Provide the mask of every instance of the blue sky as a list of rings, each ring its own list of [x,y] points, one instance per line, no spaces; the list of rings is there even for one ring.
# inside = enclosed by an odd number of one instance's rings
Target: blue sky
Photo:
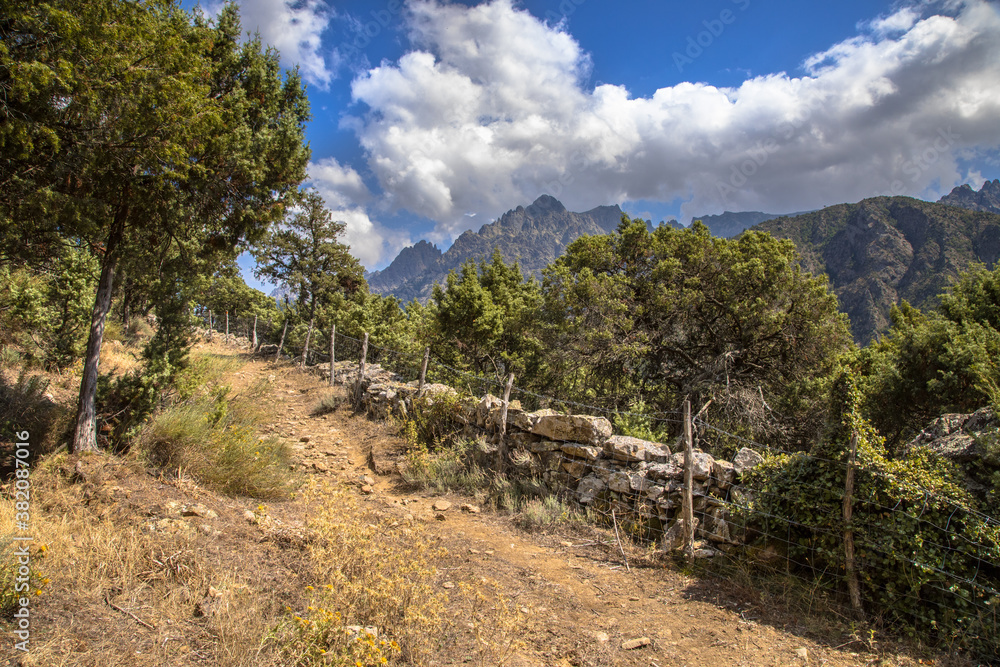
[[[240,0],[244,26],[281,51],[283,67],[300,66],[314,113],[307,132],[312,151],[309,177],[337,218],[348,223],[346,239],[368,270],[384,267],[402,248],[424,237],[446,248],[464,229],[474,229],[547,192],[575,211],[612,203],[654,221],[734,210],[800,211],[887,193],[936,199],[956,185],[1000,177],[1000,11],[995,0],[793,2],[789,0],[709,0],[697,3],[668,0],[493,0],[489,2],[445,2],[441,0]]]

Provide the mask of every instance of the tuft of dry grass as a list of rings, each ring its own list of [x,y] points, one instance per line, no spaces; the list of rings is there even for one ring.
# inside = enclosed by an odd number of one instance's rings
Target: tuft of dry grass
[[[310,412],[311,416],[319,416],[335,412],[337,410],[349,400],[344,392],[337,392],[326,395],[313,406]]]
[[[228,384],[205,388],[187,400],[169,407],[156,414],[144,427],[136,451],[150,463],[166,473],[177,474],[183,471],[207,486],[222,493],[270,499],[287,497],[298,482],[291,473],[290,447],[278,437],[257,437],[258,428],[270,417],[269,411],[260,409],[270,388],[269,382],[263,381],[232,397]],[[204,366],[205,377],[216,376],[217,366]]]
[[[478,465],[474,456],[477,443],[467,440],[460,440],[433,453],[425,445],[415,442],[411,442],[401,474],[405,482],[416,488],[432,490],[439,493],[458,492],[473,496],[490,486],[490,474]]]

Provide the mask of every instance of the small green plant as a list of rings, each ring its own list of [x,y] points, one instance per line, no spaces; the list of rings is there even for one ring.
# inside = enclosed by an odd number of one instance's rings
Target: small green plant
[[[415,487],[433,490],[441,493],[450,492],[460,492],[472,495],[489,485],[489,475],[475,461],[475,442],[468,440],[460,440],[447,447],[443,447],[433,453],[422,443],[411,444],[402,474],[404,480]],[[404,433],[413,431],[405,428]]]
[[[425,395],[414,399],[406,428],[406,435],[413,444],[420,443],[429,447],[435,447],[450,439],[461,430],[462,423],[459,417],[463,410],[463,399],[459,394],[447,392],[433,395]]]
[[[314,416],[318,416],[334,412],[347,402],[347,398],[345,394],[341,393],[333,393],[325,396],[318,401],[311,409],[310,414]]]
[[[0,368],[12,366],[21,363],[23,356],[14,346],[2,345],[0,348]]]
[[[579,510],[568,505],[554,495],[549,495],[542,498],[532,498],[523,503],[514,520],[515,524],[526,530],[535,530],[550,527],[554,525],[582,520],[582,516]]]
[[[649,407],[641,398],[630,403],[627,411],[615,414],[613,418],[616,433],[630,436],[654,442],[667,443],[671,440],[669,430],[663,423],[658,425],[653,417],[648,415]]]
[[[153,336],[155,332],[152,326],[143,317],[134,317],[128,322],[123,331],[119,334],[125,343],[137,346],[146,342]]]

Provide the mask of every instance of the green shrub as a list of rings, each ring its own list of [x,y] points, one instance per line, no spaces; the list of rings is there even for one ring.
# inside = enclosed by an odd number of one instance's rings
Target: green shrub
[[[654,442],[669,443],[671,439],[668,426],[663,423],[659,423],[652,417],[648,416],[649,407],[641,398],[630,403],[627,412],[614,414],[613,421],[616,433],[630,436]]]
[[[15,431],[25,430],[30,432],[33,445],[32,450],[33,458],[44,452],[54,449],[71,413],[67,407],[55,404],[46,394],[49,386],[49,380],[41,375],[32,374],[22,370],[15,382],[11,382],[4,374],[0,372],[0,443]],[[5,451],[0,446],[0,460],[6,462],[0,466],[0,474],[9,472],[14,464],[8,456],[12,451]]]
[[[433,395],[424,395],[413,399],[409,417],[405,429],[411,444],[420,444],[432,448],[439,446],[462,430],[463,423],[459,418],[463,410],[463,397],[456,393],[441,393]]]
[[[1000,593],[1000,524],[977,511],[970,496],[960,485],[960,476],[955,466],[925,450],[915,450],[903,458],[888,458],[883,438],[857,414],[858,394],[849,386],[843,426],[832,436],[831,445],[813,457],[802,453],[772,456],[743,478],[754,499],[739,515],[746,529],[759,536],[747,553],[773,542],[783,543],[789,563],[796,563],[801,575],[810,575],[842,592],[845,572],[843,506],[850,432],[858,434],[852,526],[863,605],[869,611],[882,614],[912,636],[971,649],[995,658],[1000,655],[1000,628],[997,624]]]
[[[124,341],[131,345],[137,345],[145,343],[153,337],[155,331],[146,319],[141,317],[135,317],[128,321],[121,335],[124,339]]]
[[[477,463],[475,453],[476,443],[469,440],[459,440],[450,446],[441,448],[434,452],[429,451],[425,445],[418,443],[411,443],[402,474],[404,481],[418,488],[434,490],[441,493],[450,492],[459,492],[474,495],[489,485],[489,475]]]
[[[57,263],[45,268],[0,269],[0,341],[14,344],[20,347],[28,359],[53,369],[65,369],[81,357],[87,340],[97,278],[97,261],[88,251],[67,247],[60,250]]]
[[[580,519],[582,515],[580,511],[562,502],[557,496],[550,495],[543,497],[536,497],[526,500],[520,508],[514,520],[515,524],[526,530],[532,531]]]

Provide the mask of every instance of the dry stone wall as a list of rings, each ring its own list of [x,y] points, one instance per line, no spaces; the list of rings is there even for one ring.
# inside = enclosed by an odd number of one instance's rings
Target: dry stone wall
[[[508,405],[507,445],[514,474],[542,480],[549,489],[581,505],[631,522],[644,527],[644,533],[660,535],[665,549],[679,548],[682,541],[680,518],[684,485],[684,453],[667,445],[613,433],[612,424],[604,417],[564,414],[548,409],[526,412],[516,400]],[[462,395],[446,385],[428,383],[417,401],[417,381],[409,382],[377,366],[371,366],[361,380],[361,406],[375,418],[406,417],[447,397],[454,410],[447,413],[470,436],[493,433],[493,445],[497,445],[503,400],[489,394],[480,398]],[[705,558],[740,542],[741,538],[731,520],[728,507],[733,503],[745,504],[749,495],[740,485],[741,474],[764,460],[757,452],[744,448],[731,461],[717,460],[707,453],[695,449],[693,461],[693,504],[697,537],[701,539],[695,554]],[[338,376],[345,375],[350,392],[358,392],[358,371],[344,372],[338,366]]]

